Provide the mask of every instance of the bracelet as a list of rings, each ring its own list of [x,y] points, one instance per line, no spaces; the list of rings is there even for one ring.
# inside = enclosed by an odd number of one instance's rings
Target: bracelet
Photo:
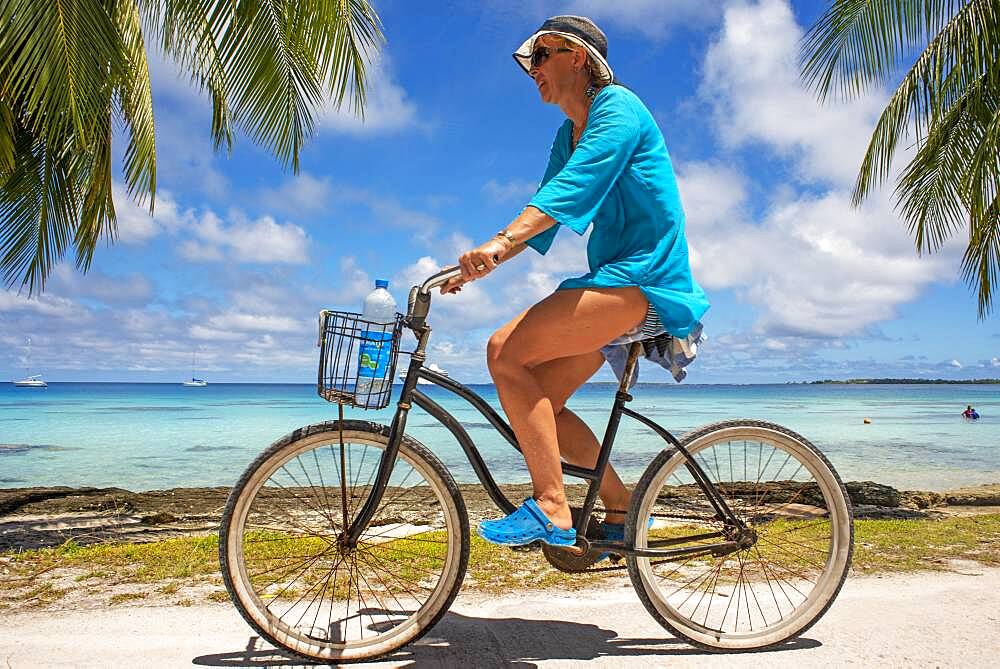
[[[508,231],[506,229],[499,231],[495,236],[506,240],[510,243],[512,248],[517,244],[516,240],[513,234]]]

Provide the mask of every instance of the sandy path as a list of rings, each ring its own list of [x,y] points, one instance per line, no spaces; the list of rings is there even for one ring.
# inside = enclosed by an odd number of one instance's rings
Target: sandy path
[[[491,598],[475,595],[461,595],[450,613],[424,639],[381,664],[352,666],[485,667],[574,666],[585,660],[598,667],[776,667],[865,666],[896,667],[995,667],[1000,649],[1000,570],[967,565],[958,573],[850,578],[834,607],[805,636],[783,649],[748,655],[713,655],[697,650],[669,635],[650,618],[626,583],[578,592],[550,591]],[[38,612],[6,616],[0,626],[0,667],[178,667],[182,666],[267,667],[299,666],[297,662],[267,649],[228,604],[190,607],[120,607],[62,612]]]

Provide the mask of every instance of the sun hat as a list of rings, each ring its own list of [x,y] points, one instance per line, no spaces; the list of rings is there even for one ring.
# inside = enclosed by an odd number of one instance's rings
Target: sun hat
[[[607,60],[607,38],[603,31],[590,19],[586,17],[570,15],[561,15],[548,18],[512,55],[525,72],[530,74],[531,56],[538,38],[547,34],[558,35],[584,47],[598,68],[596,74],[603,83],[611,83],[614,79],[614,74]]]

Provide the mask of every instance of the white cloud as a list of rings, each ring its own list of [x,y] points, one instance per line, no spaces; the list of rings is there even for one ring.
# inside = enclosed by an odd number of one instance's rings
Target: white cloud
[[[731,146],[762,144],[781,156],[794,159],[802,180],[823,180],[847,187],[852,185],[875,121],[886,99],[884,92],[878,92],[853,102],[823,105],[802,85],[797,65],[798,49],[803,33],[786,0],[762,0],[758,3],[732,2],[726,8],[722,32],[709,48],[705,62],[705,75],[700,92],[713,108],[717,127],[723,140]]]
[[[302,331],[305,326],[303,322],[283,315],[265,314],[252,314],[240,312],[228,312],[210,317],[207,322],[207,327],[222,331],[249,332],[260,332],[277,333]]]
[[[733,148],[758,144],[793,163],[791,182],[772,190],[771,198],[752,208],[748,197],[753,177],[723,163],[679,164],[678,175],[686,209],[692,264],[697,279],[707,290],[731,289],[758,309],[757,331],[770,336],[841,337],[894,317],[898,306],[913,299],[933,281],[954,281],[962,244],[952,239],[938,254],[919,257],[884,193],[876,193],[858,210],[850,205],[850,192],[864,147],[884,97],[881,93],[852,104],[821,107],[800,82],[796,60],[801,31],[786,0],[763,0],[753,3],[737,1],[726,6],[724,26],[707,51],[701,94],[712,102],[718,132]],[[796,188],[798,182],[821,186],[807,191]]]
[[[257,197],[262,207],[268,210],[299,216],[303,216],[324,211],[328,208],[329,201],[333,194],[333,190],[329,177],[318,178],[304,172],[292,177],[276,188],[262,188],[257,190]]]
[[[750,215],[742,177],[727,167],[694,164],[679,168],[679,187],[685,196],[693,272],[706,290],[732,289],[756,306],[761,317],[756,326],[771,334],[802,334],[835,337],[859,332],[867,326],[894,317],[896,306],[913,299],[931,282],[954,280],[958,250],[953,243],[939,254],[917,257],[905,231],[881,196],[857,210],[851,207],[848,194],[838,190],[771,203],[757,221]],[[712,193],[718,198],[713,207]]]
[[[118,242],[128,245],[142,244],[165,231],[172,232],[191,222],[193,214],[189,211],[181,212],[171,192],[163,189],[158,192],[155,202],[154,214],[150,215],[148,208],[137,205],[128,194],[124,186],[115,182],[112,189],[117,221]]]
[[[213,341],[239,341],[245,339],[245,334],[226,329],[222,329],[206,327],[202,325],[196,324],[190,327],[188,331],[191,337],[198,340]]]
[[[951,361],[947,363],[949,366],[958,369],[960,369],[964,366],[958,360],[952,359]]]
[[[302,228],[293,224],[278,224],[268,215],[253,221],[246,220],[240,214],[234,214],[235,221],[227,224],[211,211],[206,211],[190,228],[198,240],[187,240],[181,244],[180,251],[183,256],[192,261],[210,261],[222,259],[228,253],[239,262],[274,264],[302,264],[308,262],[307,235]]]
[[[46,316],[58,316],[63,317],[77,310],[77,305],[71,300],[49,294],[45,294],[29,297],[25,294],[20,294],[11,290],[0,290],[0,313],[7,312],[26,312]]]
[[[338,110],[331,99],[317,117],[317,126],[321,135],[325,130],[333,132],[361,136],[387,132],[395,132],[411,126],[419,125],[416,106],[409,98],[404,88],[393,79],[391,64],[387,55],[383,52],[372,59],[367,69],[365,114],[363,120],[346,106]]]
[[[62,296],[92,298],[107,304],[122,304],[145,303],[153,298],[154,290],[153,284],[145,277],[135,273],[122,276],[110,276],[98,270],[91,270],[84,275],[68,264],[59,264],[50,275],[50,282],[46,289]]]

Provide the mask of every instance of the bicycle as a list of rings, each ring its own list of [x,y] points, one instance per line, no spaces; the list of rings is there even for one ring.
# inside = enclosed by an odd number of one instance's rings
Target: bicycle
[[[515,449],[518,443],[510,427],[487,402],[461,383],[423,367],[431,329],[427,323],[432,290],[460,272],[451,267],[410,290],[407,312],[388,325],[365,322],[354,312],[321,312],[318,393],[339,406],[338,420],[301,427],[275,442],[250,464],[230,493],[220,528],[220,564],[231,599],[245,620],[268,642],[314,661],[367,661],[392,652],[424,635],[447,611],[462,585],[470,554],[469,520],[459,488],[439,458],[404,431],[409,411],[416,405],[436,419],[457,439],[488,496],[503,514],[514,510],[463,425],[416,386],[422,378],[469,401]],[[568,572],[625,568],[644,607],[665,628],[698,647],[712,651],[754,650],[779,644],[802,634],[830,608],[846,577],[853,551],[853,513],[844,485],[824,455],[798,433],[768,422],[738,419],[707,425],[678,439],[660,425],[626,406],[632,398],[624,381],[618,387],[594,468],[563,464],[563,473],[589,481],[583,505],[573,510],[578,543],[566,549],[544,546],[543,555],[553,566]],[[624,542],[607,541],[599,532],[597,493],[623,415],[644,424],[667,443],[637,482],[626,517]],[[388,407],[403,328],[418,338],[390,425],[344,419],[344,404],[368,408]],[[386,383],[358,383],[358,355],[363,349],[371,360],[381,356]],[[630,379],[643,344],[632,343],[623,379]],[[609,567],[596,561],[605,553],[612,554]]]

